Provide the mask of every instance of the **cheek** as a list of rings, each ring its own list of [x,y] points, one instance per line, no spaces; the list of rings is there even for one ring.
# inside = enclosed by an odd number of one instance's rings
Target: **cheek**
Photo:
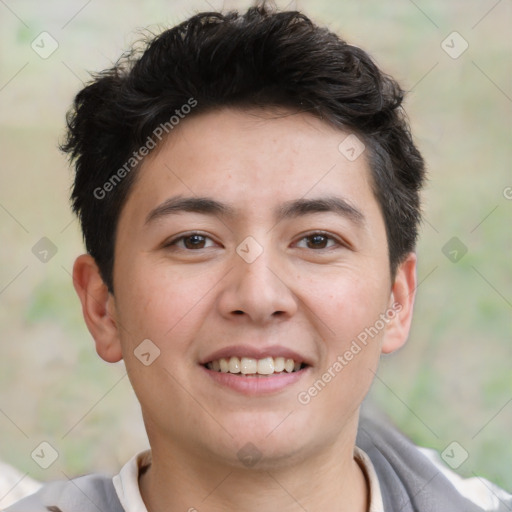
[[[125,279],[118,295],[123,299],[120,305],[120,320],[126,328],[130,344],[145,339],[151,339],[162,351],[170,347],[175,352],[180,350],[180,346],[186,347],[191,335],[200,324],[206,310],[211,307],[211,297],[207,292],[216,284],[212,276],[197,274],[193,276],[174,271],[164,264],[137,264],[136,260],[131,266],[129,271],[130,279]]]
[[[377,278],[378,272],[365,274],[355,270],[341,269],[336,278],[316,279],[308,294],[311,299],[306,304],[311,310],[322,337],[322,351],[320,367],[312,376],[309,389],[305,389],[304,396],[299,397],[300,404],[313,400],[319,412],[325,409],[332,410],[333,404],[337,404],[340,422],[346,420],[343,416],[347,411],[351,411],[361,402],[368,391],[378,366],[381,352],[381,341],[385,328],[379,316],[385,312],[389,297],[389,290],[385,281]]]
[[[340,269],[325,276],[317,276],[304,286],[302,293],[306,305],[324,326],[322,332],[330,341],[331,349],[341,350],[361,333],[374,324],[385,311],[389,300],[390,291],[383,279],[371,276],[371,271],[361,272],[351,269]]]
[[[381,324],[380,315],[385,313],[388,295],[387,290],[382,284],[373,286],[366,280],[350,279],[336,282],[330,281],[330,293],[321,294],[317,292],[318,300],[308,303],[316,317],[322,321],[316,323],[322,326],[322,355],[319,368],[311,375],[311,379],[298,397],[299,404],[311,406],[321,419],[327,410],[330,417],[337,417],[333,424],[344,424],[350,414],[354,413],[368,392],[377,370],[381,352],[381,340],[386,326]]]
[[[122,299],[119,310],[119,320],[123,326],[120,330],[123,356],[133,387],[140,401],[150,407],[158,408],[156,389],[165,389],[171,396],[182,397],[183,390],[179,384],[190,370],[194,346],[192,342],[210,308],[210,297],[207,292],[213,285],[206,279],[192,279],[188,276],[184,277],[156,265],[134,265],[130,269],[130,279],[126,279],[119,291],[119,295]]]

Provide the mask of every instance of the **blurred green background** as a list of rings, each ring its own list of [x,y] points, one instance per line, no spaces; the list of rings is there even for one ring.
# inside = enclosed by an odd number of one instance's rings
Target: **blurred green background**
[[[279,7],[299,8],[352,43],[367,49],[384,69],[398,79],[409,93],[406,105],[416,140],[428,163],[429,182],[424,195],[425,217],[419,245],[419,285],[414,322],[408,345],[397,354],[384,358],[370,396],[416,443],[442,451],[455,440],[470,454],[457,471],[464,476],[482,475],[511,491],[512,487],[512,257],[512,165],[511,151],[512,88],[511,41],[512,3],[508,1],[341,1],[278,2]],[[138,36],[138,29],[150,26],[154,31],[178,23],[197,11],[225,8],[245,9],[252,2],[190,1],[46,1],[8,0],[0,3],[0,321],[2,337],[0,347],[0,458],[39,480],[47,480],[97,470],[114,472],[146,444],[139,408],[121,364],[108,365],[99,359],[83,322],[70,277],[74,257],[83,251],[78,225],[70,213],[67,199],[72,175],[56,146],[63,136],[65,112],[90,72],[108,67]],[[59,451],[59,459],[47,470],[40,469],[29,455],[41,441],[48,441]],[[30,46],[44,30],[58,42],[58,49],[44,60]],[[36,258],[31,249],[43,236],[50,239],[58,251],[46,264]],[[445,244],[455,236],[468,252],[457,262],[450,261]],[[447,54],[443,48],[465,44],[451,32],[457,31],[469,46],[457,59]]]

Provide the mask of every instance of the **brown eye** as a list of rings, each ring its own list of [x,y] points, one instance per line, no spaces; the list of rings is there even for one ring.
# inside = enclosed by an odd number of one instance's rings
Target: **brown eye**
[[[201,235],[195,234],[183,238],[183,243],[186,249],[199,249],[204,248],[204,247],[206,243],[206,237]]]
[[[307,243],[308,248],[318,249],[322,249],[326,247],[329,240],[327,236],[323,235],[313,235],[305,238],[308,240]]]
[[[180,249],[189,250],[198,250],[207,248],[213,246],[214,244],[213,240],[209,237],[205,235],[198,233],[193,233],[187,235],[181,236],[175,239],[175,240],[168,244],[168,247],[176,247]]]
[[[322,233],[316,233],[309,235],[302,238],[297,245],[298,247],[310,249],[314,249],[318,250],[325,249],[331,247],[336,244],[336,240],[332,237]]]

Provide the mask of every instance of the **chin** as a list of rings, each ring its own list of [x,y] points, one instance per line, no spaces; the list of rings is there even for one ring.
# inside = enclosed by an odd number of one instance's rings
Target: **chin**
[[[290,421],[293,413],[287,418],[288,413],[279,415],[273,414],[266,415],[261,413],[245,414],[243,419],[239,419],[235,424],[224,424],[229,432],[233,435],[224,446],[224,455],[231,459],[232,463],[237,466],[263,470],[288,465],[305,450],[305,445],[307,438],[303,433],[309,431],[294,420]]]
[[[297,462],[304,459],[304,450],[305,452],[304,440],[293,440],[286,438],[258,440],[246,436],[238,437],[235,442],[237,446],[228,448],[225,452],[216,454],[221,458],[225,459],[227,464],[233,467],[255,471],[268,471],[292,466]]]

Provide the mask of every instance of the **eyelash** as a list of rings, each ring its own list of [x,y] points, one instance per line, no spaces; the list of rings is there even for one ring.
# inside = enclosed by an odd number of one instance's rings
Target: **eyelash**
[[[331,241],[335,242],[332,245],[318,249],[310,249],[315,251],[328,250],[336,246],[342,246],[346,245],[341,242],[335,237],[329,233],[321,231],[313,231],[315,232],[308,233],[302,236],[295,244],[299,243],[308,239],[310,239],[316,236],[319,236],[327,238],[327,243]],[[165,245],[166,248],[171,247],[177,247],[179,243],[184,241],[185,239],[197,236],[203,237],[205,240],[209,240],[215,242],[212,238],[205,234],[200,232],[192,232],[190,233],[181,235],[171,240],[167,243]],[[203,249],[208,249],[210,247],[202,247],[198,249],[188,249],[185,247],[178,247],[179,249],[187,251],[193,251]],[[307,247],[302,247],[307,249]]]
[[[165,245],[166,248],[174,246],[177,246],[179,242],[181,242],[188,238],[190,238],[194,236],[199,236],[211,241],[213,241],[213,239],[207,235],[203,233],[199,232],[192,232],[190,233],[184,234],[177,237],[171,240],[167,243]],[[187,251],[192,251],[195,249],[188,249],[185,247],[179,247],[179,249]]]

